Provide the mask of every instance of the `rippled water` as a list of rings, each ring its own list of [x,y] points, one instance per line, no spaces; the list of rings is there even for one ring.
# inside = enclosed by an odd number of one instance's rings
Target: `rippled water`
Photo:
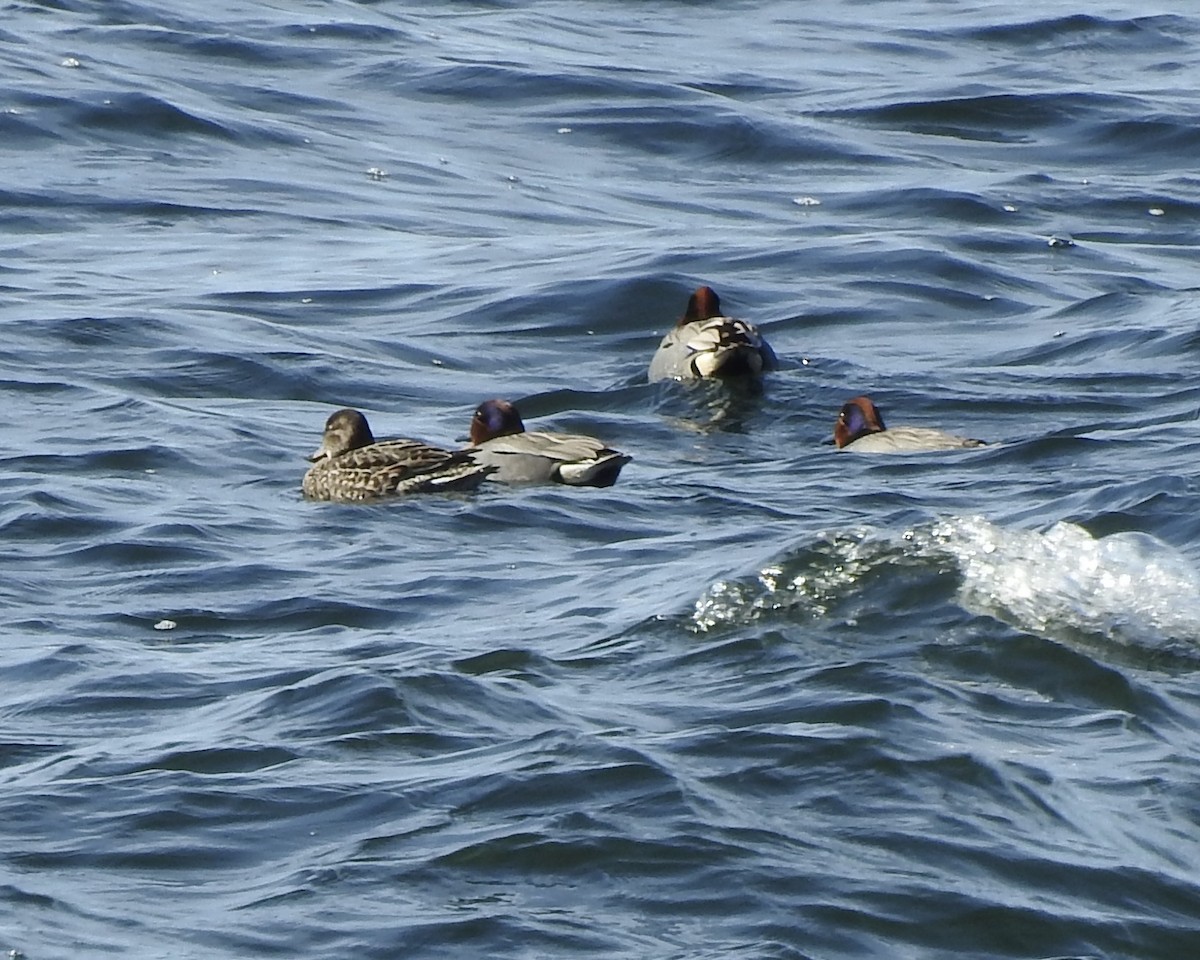
[[[1200,485],[1198,481],[1200,18],[1131,4],[713,3],[267,4],[16,0],[1,25],[0,330],[8,429],[4,463],[0,947],[34,959],[89,956],[1182,958],[1199,944]],[[303,502],[298,481],[330,410],[359,406],[380,432],[456,443],[480,399],[514,398],[531,425],[596,434],[635,457],[612,489],[508,488],[358,507]],[[760,323],[783,363],[761,388],[646,383],[648,356],[698,283],[713,284],[729,311]],[[826,442],[841,403],[867,391],[894,424],[937,425],[992,441],[984,450],[878,459],[837,452]]]

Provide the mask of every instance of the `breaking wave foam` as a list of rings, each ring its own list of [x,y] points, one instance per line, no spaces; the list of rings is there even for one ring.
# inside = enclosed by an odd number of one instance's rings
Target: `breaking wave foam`
[[[1097,538],[1076,524],[1061,521],[1044,532],[1007,528],[978,517],[947,520],[935,525],[926,539],[929,549],[946,551],[955,560],[963,578],[958,599],[970,611],[986,613],[1029,632],[1057,637],[1064,629],[1102,636],[1121,643],[1176,650],[1195,649],[1200,639],[1200,576],[1189,560],[1172,547],[1147,534],[1124,532]]]
[[[1007,527],[976,516],[948,519],[897,534],[867,529],[821,536],[811,545],[796,549],[752,576],[714,582],[695,603],[690,621],[698,632],[775,617],[818,619],[878,595],[885,603],[912,592],[887,588],[902,579],[906,587],[927,588],[931,602],[945,599],[946,576],[957,578],[956,601],[970,613],[992,616],[1022,631],[1065,641],[1084,636],[1176,654],[1200,655],[1200,572],[1176,549],[1144,533],[1119,533],[1097,538],[1077,524],[1061,521],[1044,532]]]

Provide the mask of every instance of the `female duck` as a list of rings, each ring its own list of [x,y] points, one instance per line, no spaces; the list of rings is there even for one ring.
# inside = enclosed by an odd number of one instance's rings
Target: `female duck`
[[[325,425],[321,446],[309,459],[315,463],[303,477],[302,492],[312,499],[354,502],[410,493],[469,490],[477,487],[493,469],[475,462],[464,452],[453,452],[410,439],[375,440],[365,416],[357,410],[343,409],[331,414]]]
[[[652,382],[668,379],[684,380],[711,377],[758,375],[776,365],[775,354],[754,325],[746,321],[722,315],[719,297],[711,287],[701,286],[689,298],[687,309],[674,328],[665,335],[651,361],[648,378]]]
[[[873,453],[899,453],[976,447],[985,445],[983,441],[950,434],[937,429],[911,426],[887,428],[877,407],[868,396],[856,396],[842,407],[834,427],[834,440],[839,450]]]
[[[507,483],[556,482],[571,485],[607,487],[615,483],[621,470],[632,458],[608,447],[599,440],[588,436],[526,431],[518,410],[512,403],[498,398],[482,402],[475,411],[470,428],[471,448],[467,451],[475,462],[495,471],[492,479]]]

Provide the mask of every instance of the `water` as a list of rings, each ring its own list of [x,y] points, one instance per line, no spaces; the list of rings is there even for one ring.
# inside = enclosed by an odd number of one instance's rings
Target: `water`
[[[1182,958],[1200,944],[1199,735],[1200,600],[1197,175],[1200,18],[1136,4],[715,3],[197,4],[10,2],[2,40],[0,308],[7,429],[4,462],[0,946],[32,959],[114,955],[143,957]],[[358,508],[301,501],[298,479],[331,409],[362,407],[380,432],[454,443],[487,396],[514,398],[532,425],[597,434],[635,457],[611,490],[500,489]],[[760,391],[645,383],[649,353],[698,283],[713,284],[729,311],[760,323],[784,363]],[[826,442],[842,402],[867,391],[891,422],[938,426],[993,441],[982,451],[877,460],[836,453]]]

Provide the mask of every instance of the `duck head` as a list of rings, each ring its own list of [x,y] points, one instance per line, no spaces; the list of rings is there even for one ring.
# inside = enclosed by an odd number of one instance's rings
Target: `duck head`
[[[863,436],[884,431],[886,429],[879,410],[869,397],[864,395],[853,398],[842,406],[834,427],[834,440],[838,448],[844,447]]]
[[[722,316],[719,297],[710,286],[701,286],[690,296],[685,313],[678,322],[679,327],[693,322]]]
[[[478,406],[472,419],[470,430],[470,441],[474,446],[495,438],[526,432],[524,425],[516,406],[503,399],[491,399],[483,402]]]
[[[331,459],[348,451],[374,443],[375,441],[365,416],[357,410],[346,408],[337,411],[330,415],[325,424],[321,446],[307,459],[314,462],[327,458]]]

